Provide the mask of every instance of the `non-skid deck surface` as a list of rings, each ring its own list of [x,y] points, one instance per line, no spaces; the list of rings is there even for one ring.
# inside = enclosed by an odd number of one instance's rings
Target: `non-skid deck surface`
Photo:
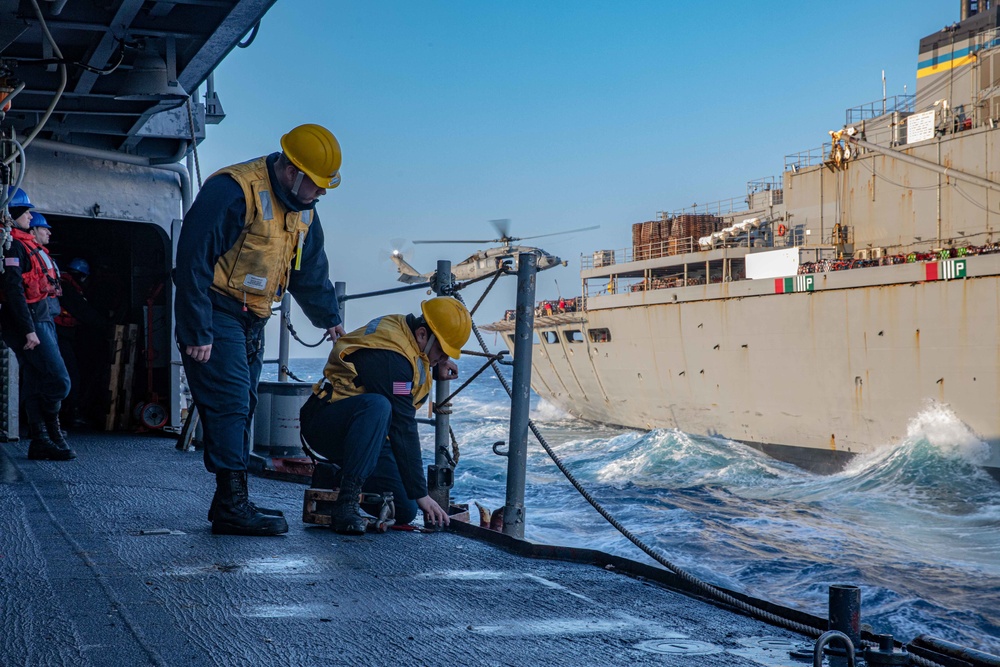
[[[215,487],[198,454],[179,453],[166,438],[72,435],[79,459],[69,462],[29,462],[25,443],[0,444],[0,665],[90,665],[291,665],[298,667],[341,665],[711,665],[796,664],[782,643],[802,641],[791,634],[648,583],[588,565],[525,558],[455,533],[402,533],[346,537],[300,523],[303,486],[251,477],[251,496],[258,504],[284,509],[291,532],[271,539],[212,535],[204,515]]]

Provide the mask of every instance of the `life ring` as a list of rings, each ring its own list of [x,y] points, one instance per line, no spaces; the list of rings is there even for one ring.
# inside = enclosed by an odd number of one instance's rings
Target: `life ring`
[[[785,235],[787,231],[787,227],[783,224],[779,224],[777,228],[777,235],[779,236],[783,236]]]

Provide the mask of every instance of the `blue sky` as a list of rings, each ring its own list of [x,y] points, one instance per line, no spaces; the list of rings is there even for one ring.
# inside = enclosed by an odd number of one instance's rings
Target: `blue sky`
[[[203,177],[222,166],[276,150],[282,133],[306,121],[327,125],[338,137],[344,150],[343,183],[319,203],[334,279],[347,281],[349,293],[397,286],[394,265],[381,259],[396,239],[493,238],[491,219],[510,218],[512,234],[526,236],[598,224],[598,230],[537,241],[570,263],[539,276],[538,295],[579,294],[579,254],[630,245],[632,223],[654,218],[656,212],[745,195],[746,181],[781,174],[784,155],[820,146],[844,121],[844,109],[882,98],[881,73],[885,69],[889,96],[914,91],[918,39],[958,20],[959,1],[801,3],[779,2],[436,2],[280,0],[265,17],[255,42],[248,49],[235,49],[216,72],[216,88],[228,116],[198,148]],[[356,328],[378,313],[414,311],[423,293],[349,302],[347,326]],[[477,246],[417,246],[411,264],[428,271],[439,258],[459,262]],[[512,277],[485,302],[477,321],[495,320],[515,301]],[[319,336],[299,314],[294,321],[303,338],[315,340]],[[293,356],[319,356],[314,352],[294,345]],[[277,348],[273,329],[268,348]]]

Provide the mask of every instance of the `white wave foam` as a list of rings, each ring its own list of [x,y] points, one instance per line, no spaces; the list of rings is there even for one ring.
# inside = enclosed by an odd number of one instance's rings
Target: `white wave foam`
[[[540,398],[531,417],[534,421],[541,422],[546,422],[567,420],[573,418],[567,412],[544,399]]]
[[[962,422],[948,406],[933,401],[907,424],[907,440],[912,442],[924,440],[945,457],[963,460],[973,464],[982,464],[988,459],[990,452],[989,445],[978,438],[967,425]]]

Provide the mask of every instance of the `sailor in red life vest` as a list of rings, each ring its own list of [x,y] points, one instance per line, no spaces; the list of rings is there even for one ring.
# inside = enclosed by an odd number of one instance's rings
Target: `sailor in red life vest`
[[[6,207],[14,221],[11,246],[4,254],[4,272],[0,276],[0,295],[4,304],[0,309],[0,326],[4,342],[14,351],[23,370],[21,396],[29,424],[31,440],[28,451],[29,459],[67,460],[75,458],[76,454],[67,444],[60,428],[59,413],[62,401],[70,390],[70,381],[57,344],[52,310],[59,288],[57,268],[45,249],[37,243],[35,236],[28,231],[34,207],[23,190],[10,188],[3,199],[9,199]]]

